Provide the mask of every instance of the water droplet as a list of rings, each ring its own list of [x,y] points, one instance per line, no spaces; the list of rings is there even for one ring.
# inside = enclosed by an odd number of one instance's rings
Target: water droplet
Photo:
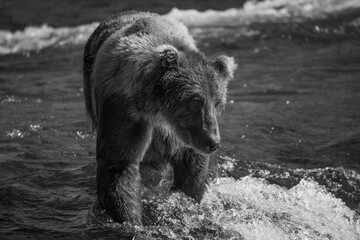
[[[77,131],[76,133],[79,138],[84,139],[89,136],[91,135],[81,131]]]
[[[31,131],[37,131],[42,129],[43,128],[39,125],[35,124],[30,124],[29,127]]]
[[[6,95],[5,100],[4,98],[1,102],[2,104],[7,103],[21,103],[21,100],[17,99],[14,95]]]
[[[15,137],[23,138],[25,135],[25,133],[18,129],[14,129],[10,132],[6,132],[6,136],[12,138],[17,138]]]
[[[220,168],[225,171],[233,171],[235,167],[235,166],[234,162],[230,161],[228,161],[224,162],[225,163],[219,165]]]

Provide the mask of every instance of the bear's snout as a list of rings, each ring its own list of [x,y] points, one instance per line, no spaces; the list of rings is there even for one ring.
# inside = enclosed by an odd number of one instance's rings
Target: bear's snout
[[[220,148],[221,139],[220,136],[219,129],[216,117],[214,117],[211,115],[210,114],[209,118],[207,126],[208,126],[206,130],[207,134],[206,138],[204,142],[206,151],[206,153],[211,154],[213,153]],[[213,111],[213,115],[215,114]]]
[[[207,141],[206,146],[206,150],[208,154],[211,154],[217,151],[220,147],[220,139],[219,137],[217,138],[211,138]]]

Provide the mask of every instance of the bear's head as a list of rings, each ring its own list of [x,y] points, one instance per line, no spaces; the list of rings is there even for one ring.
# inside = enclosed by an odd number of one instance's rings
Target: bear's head
[[[194,50],[180,51],[173,46],[169,45],[164,45],[157,48],[157,69],[159,70],[161,78],[160,82],[155,86],[154,90],[162,107],[162,113],[170,124],[181,142],[189,146],[202,153],[210,154],[216,151],[220,145],[220,136],[217,118],[224,108],[226,102],[227,88],[228,81],[233,78],[233,73],[237,66],[232,57],[222,56],[213,61],[208,60],[201,52]]]

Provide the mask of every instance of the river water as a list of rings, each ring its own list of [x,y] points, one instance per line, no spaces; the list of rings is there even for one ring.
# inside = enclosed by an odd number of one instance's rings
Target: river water
[[[44,24],[17,30],[0,30],[0,239],[130,239],[134,236],[138,239],[334,239],[355,240],[360,238],[360,1],[317,1],[301,0],[292,1],[268,0],[260,2],[249,2],[231,9],[215,11],[205,11],[173,9],[165,14],[181,21],[188,25],[201,50],[210,58],[223,54],[234,56],[239,66],[229,87],[228,105],[219,120],[223,146],[215,155],[211,164],[211,185],[201,204],[197,204],[181,193],[171,193],[168,189],[171,184],[171,170],[159,176],[160,184],[143,189],[144,228],[116,224],[103,212],[97,208],[95,182],[96,167],[95,154],[95,137],[85,113],[82,83],[82,59],[84,43],[99,22],[75,25],[56,27]]]

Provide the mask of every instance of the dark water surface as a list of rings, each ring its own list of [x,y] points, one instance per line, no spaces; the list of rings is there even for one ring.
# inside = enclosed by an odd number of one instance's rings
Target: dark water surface
[[[309,22],[295,25],[270,23],[239,27],[192,27],[191,31],[203,51],[211,58],[224,54],[234,56],[239,66],[234,78],[229,87],[228,106],[219,121],[223,142],[221,150],[217,152],[212,165],[212,183],[202,203],[198,205],[181,193],[170,194],[167,189],[171,179],[167,173],[158,189],[143,190],[157,196],[155,200],[144,197],[145,227],[135,229],[137,239],[323,239],[359,239],[360,225],[360,27],[329,20],[321,23]],[[131,236],[132,227],[115,223],[93,205],[96,200],[95,179],[96,170],[95,153],[95,137],[92,133],[90,123],[85,114],[82,84],[82,65],[83,43],[79,43],[9,54],[0,57],[0,239],[110,239]]]

